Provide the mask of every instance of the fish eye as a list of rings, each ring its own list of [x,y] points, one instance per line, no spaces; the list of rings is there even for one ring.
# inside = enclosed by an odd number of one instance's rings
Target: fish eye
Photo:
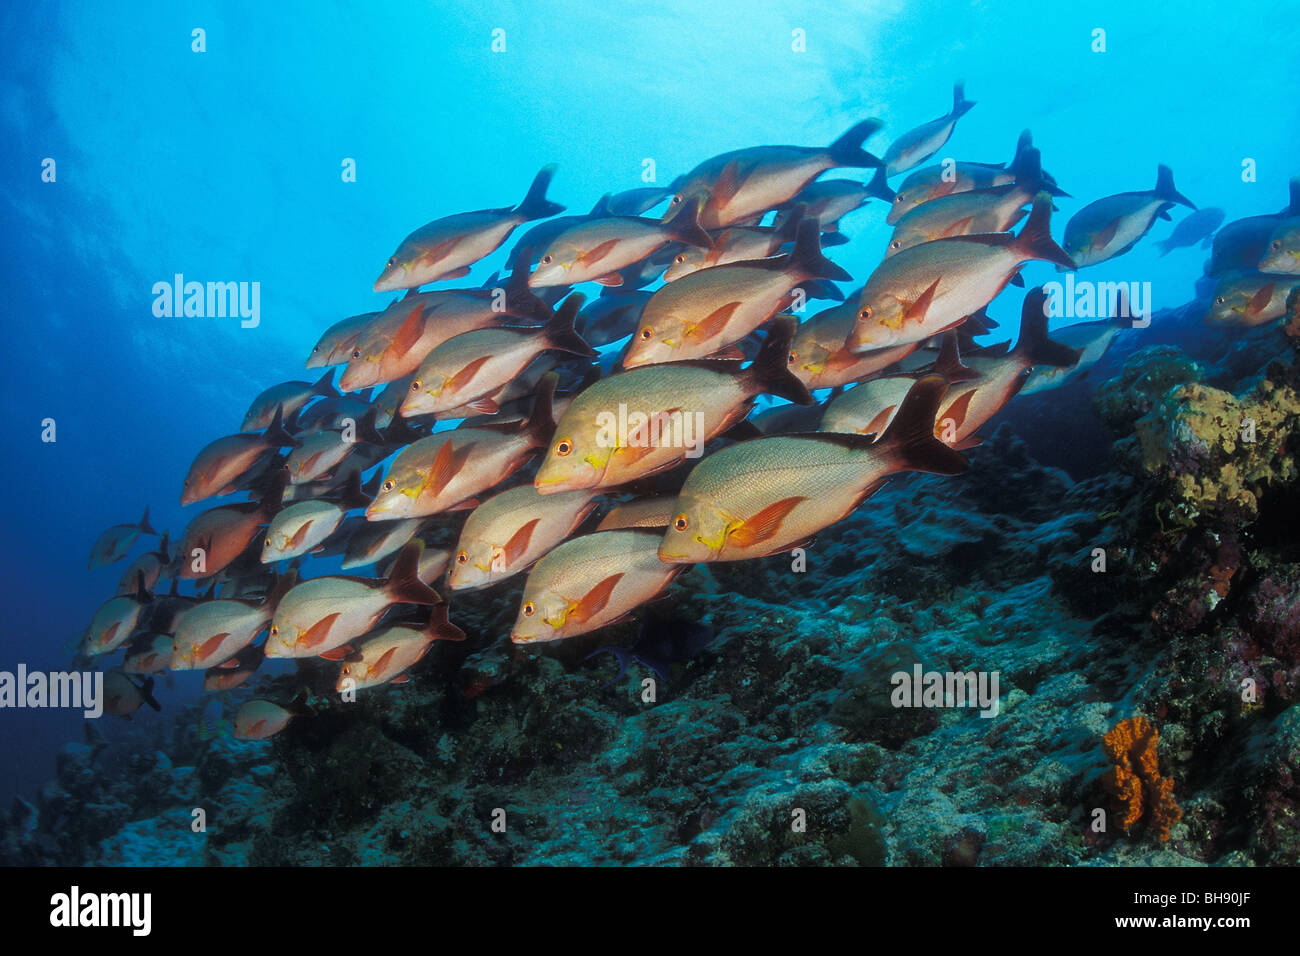
[[[458,564],[465,564],[468,560],[468,553],[462,550],[456,556],[456,560]]]
[[[276,637],[279,633],[278,625],[272,625],[268,634],[272,637]]]
[[[1274,239],[1270,244],[1271,249],[1278,252],[1281,248],[1282,244],[1280,239]]]
[[[866,306],[859,311],[859,318],[863,320],[869,320],[872,316],[873,312],[872,307]]]
[[[390,478],[385,481],[381,487],[382,491],[390,491],[394,490],[395,486],[394,480]]]
[[[351,670],[350,665],[345,665],[342,670],[342,675],[345,677],[351,675]]]
[[[413,392],[418,392],[422,388],[422,384],[420,380],[416,379],[412,381],[410,389]]]
[[[358,349],[354,349],[352,352],[352,358],[357,359],[361,358],[361,351]]]
[[[1218,296],[1215,300],[1215,304],[1222,305],[1226,303],[1226,297],[1222,296]]]
[[[901,241],[896,239],[890,242],[890,249],[897,250],[901,248]]]
[[[392,268],[395,264],[395,257],[390,257],[387,263],[387,268]]]
[[[679,204],[682,200],[682,196],[679,194],[672,197],[671,204],[674,205]]]
[[[540,259],[540,263],[544,265],[549,264],[553,261],[553,255],[547,254]]]
[[[896,194],[895,203],[902,203],[905,198],[904,194],[900,193]]]
[[[797,362],[798,357],[796,351],[790,351],[788,357],[788,364],[793,364]]]
[[[653,329],[646,327],[641,330],[640,335],[640,339],[648,341],[653,337]]]
[[[684,254],[678,254],[674,259],[674,264],[682,264],[685,262],[685,258]]]
[[[688,518],[684,513],[676,517],[673,524],[674,528],[679,531],[684,531],[688,528],[689,524]]]
[[[556,443],[555,450],[557,456],[563,457],[568,455],[572,452],[573,448],[572,442],[566,438]]]
[[[522,606],[522,611],[525,616],[531,616],[536,612],[536,608],[533,602],[527,600]]]

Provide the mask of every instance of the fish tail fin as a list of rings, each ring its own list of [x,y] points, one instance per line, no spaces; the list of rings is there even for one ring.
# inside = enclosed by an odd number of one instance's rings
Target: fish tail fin
[[[162,555],[164,565],[168,563],[169,559],[170,535],[169,531],[164,531],[161,535],[157,551],[158,554]]]
[[[1040,192],[1035,195],[1029,217],[1014,243],[1018,251],[1027,258],[1047,260],[1073,271],[1079,268],[1071,258],[1053,239],[1050,232],[1050,218],[1052,206],[1051,196],[1045,192]]]
[[[665,230],[676,240],[707,249],[712,249],[715,240],[700,226],[699,217],[704,207],[704,196],[697,194],[687,201],[679,205],[663,223]]]
[[[354,470],[349,473],[342,493],[339,500],[339,505],[345,510],[350,510],[368,507],[374,496],[366,493],[362,486],[360,470]]]
[[[892,204],[896,197],[896,192],[890,188],[887,182],[885,167],[881,166],[876,170],[871,179],[866,185],[867,190],[870,195]]]
[[[882,167],[884,161],[862,148],[862,143],[884,126],[880,120],[873,118],[857,123],[828,147],[827,153],[836,166],[845,167]]]
[[[1163,240],[1160,240],[1154,243],[1155,247],[1159,250],[1159,254],[1162,258],[1169,253],[1173,247],[1170,239]]]
[[[1026,366],[1048,365],[1058,367],[1073,367],[1082,355],[1081,351],[1051,340],[1048,335],[1047,297],[1044,287],[1040,286],[1028,291],[1023,303],[1019,337],[1014,350],[1016,355],[1020,356]]]
[[[799,226],[805,217],[808,206],[802,202],[796,202],[785,213],[775,234],[782,242],[792,242],[796,239]]]
[[[371,406],[357,423],[355,437],[357,441],[380,446],[385,445],[385,438],[378,432],[377,425],[378,409]]]
[[[145,677],[139,689],[144,703],[151,707],[155,711],[161,711],[160,703],[153,697],[152,690],[155,682],[153,677]]]
[[[530,264],[532,260],[533,249],[529,247],[519,249],[511,264],[511,272],[504,285],[506,309],[509,314],[545,322],[551,318],[552,314],[550,307],[529,288],[528,284]]]
[[[754,360],[744,372],[749,387],[755,393],[773,394],[800,405],[811,405],[815,403],[807,387],[789,369],[790,346],[797,327],[797,321],[791,316],[779,315],[768,323],[766,336]]]
[[[387,593],[395,603],[410,603],[424,605],[436,605],[441,601],[437,592],[422,581],[419,576],[419,564],[424,545],[420,539],[414,539],[406,544],[399,552],[388,578]]]
[[[969,464],[967,458],[935,436],[935,426],[942,400],[948,389],[948,383],[939,375],[928,375],[919,379],[911,386],[894,417],[872,447],[894,458],[900,470],[919,471],[943,475],[954,475],[964,472]]]
[[[271,587],[267,592],[261,603],[261,609],[272,615],[285,595],[298,583],[299,577],[296,565],[290,568],[286,573],[277,575]]]
[[[289,433],[285,426],[283,414],[283,405],[277,405],[276,411],[272,421],[263,434],[264,439],[270,443],[274,442],[276,447],[297,447],[300,442]]]
[[[979,374],[961,362],[958,330],[954,329],[944,333],[941,339],[941,347],[935,366],[935,371],[942,376],[951,384],[972,380],[978,378]]]
[[[158,534],[151,525],[149,519],[149,507],[146,506],[142,517],[138,525],[141,533],[153,535]]]
[[[1018,153],[1009,170],[1013,174],[1016,186],[1021,187],[1033,195],[1043,189],[1044,185],[1040,151],[1032,146]]]
[[[553,408],[554,395],[559,378],[557,372],[549,372],[540,379],[535,392],[533,408],[523,428],[540,447],[548,444],[556,423],[554,419]]]
[[[440,603],[432,607],[429,620],[424,632],[432,640],[464,641],[466,636],[462,629],[450,623],[448,615],[448,604]]]
[[[954,85],[953,94],[953,101],[952,114],[955,118],[959,118],[964,115],[977,104],[973,101],[966,99],[964,92],[964,81],[959,81]]]
[[[576,332],[574,324],[579,311],[586,299],[582,293],[571,293],[563,302],[546,324],[544,333],[547,344],[551,348],[588,358],[596,358],[599,354]]]
[[[786,265],[787,271],[798,273],[808,278],[818,278],[842,281],[850,281],[851,277],[846,271],[825,257],[821,252],[820,239],[820,225],[817,217],[809,217],[804,219],[797,229],[795,242]]]
[[[333,384],[334,369],[330,368],[326,372],[318,381],[313,384],[312,391],[313,395],[328,397],[338,397],[339,395]]]
[[[1158,173],[1155,191],[1156,196],[1165,201],[1184,205],[1194,210],[1198,207],[1175,189],[1172,170],[1161,163],[1158,167]]]
[[[524,217],[525,221],[547,218],[563,212],[565,207],[546,199],[546,192],[556,169],[555,164],[549,164],[538,172],[522,202],[515,208],[514,213]]]

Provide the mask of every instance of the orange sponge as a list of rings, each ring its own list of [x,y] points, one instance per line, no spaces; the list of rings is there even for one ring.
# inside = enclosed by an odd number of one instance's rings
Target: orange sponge
[[[1103,737],[1103,748],[1115,765],[1103,776],[1103,785],[1119,804],[1118,825],[1127,833],[1145,814],[1149,825],[1155,828],[1161,841],[1169,840],[1171,827],[1181,819],[1182,812],[1172,797],[1173,781],[1159,775],[1157,752],[1158,734],[1156,728],[1145,718],[1140,716],[1122,720]]]

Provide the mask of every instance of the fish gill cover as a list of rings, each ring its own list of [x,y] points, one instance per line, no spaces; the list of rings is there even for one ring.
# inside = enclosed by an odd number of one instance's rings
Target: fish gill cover
[[[404,4],[328,17],[315,6],[11,5],[4,10],[4,276],[10,350],[4,593],[10,611],[0,672],[7,810],[0,832],[4,864],[1297,864],[1300,478],[1300,192],[1296,101],[1265,94],[1296,87],[1295,16],[1234,11],[1242,30],[1222,30],[1218,4],[1146,11],[1119,3],[1051,13],[1034,3],[976,6],[673,4],[626,14],[606,5]]]

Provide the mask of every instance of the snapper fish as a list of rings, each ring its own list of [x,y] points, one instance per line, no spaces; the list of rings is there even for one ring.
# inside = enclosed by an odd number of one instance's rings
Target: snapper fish
[[[240,433],[219,438],[205,446],[194,459],[184,480],[180,502],[184,506],[211,497],[231,494],[238,490],[237,482],[249,475],[257,466],[265,464],[283,447],[296,447],[300,442],[284,428],[282,410],[277,408],[270,425],[262,432]]]
[[[1175,249],[1192,247],[1200,243],[1203,249],[1212,246],[1214,234],[1225,218],[1225,211],[1215,206],[1195,211],[1184,217],[1177,223],[1169,237],[1155,243],[1162,257]]]
[[[161,672],[169,666],[173,642],[171,636],[166,634],[145,634],[133,640],[127,649],[122,666],[122,672],[130,674],[151,674]]]
[[[341,568],[345,570],[372,564],[396,552],[419,532],[425,521],[422,517],[391,521],[364,521],[353,530],[347,541]]]
[[[471,405],[481,412],[492,413],[500,409],[491,396],[501,392],[543,351],[558,351],[593,360],[598,355],[574,330],[574,321],[585,297],[576,292],[568,297],[546,325],[532,328],[496,327],[467,332],[446,341],[431,351],[414,374],[399,409],[402,417],[441,413]]]
[[[507,423],[499,428],[485,426],[458,428],[429,435],[403,448],[394,459],[376,495],[366,511],[366,518],[371,521],[427,516],[477,504],[476,496],[501,483],[529,460],[539,447],[547,445],[553,430],[552,403],[556,381],[554,373],[547,374],[539,386],[530,418],[522,423]]]
[[[664,533],[657,554],[668,564],[742,560],[783,552],[808,542],[814,534],[846,517],[896,473],[911,470],[952,476],[966,470],[966,459],[934,436],[936,414],[948,385],[941,376],[926,376],[913,384],[889,427],[878,437],[829,433],[771,436],[740,442],[708,456],[695,466],[682,487],[674,520]]]
[[[955,193],[935,199],[919,207],[899,220],[887,248],[886,256],[891,256],[907,248],[940,238],[977,234],[1007,232],[1025,216],[1024,208],[1044,186],[1038,149],[1029,148],[1018,156],[1012,169],[1015,179],[1009,184]]]
[[[800,404],[813,403],[805,386],[786,368],[794,320],[784,316],[773,322],[757,357],[748,367],[733,359],[709,359],[655,364],[622,372],[600,380],[577,395],[557,422],[552,443],[533,482],[542,494],[593,488],[608,488],[663,471],[702,453],[704,444],[746,417],[757,394],[773,394]]]
[[[207,669],[219,666],[234,658],[254,641],[259,633],[269,624],[280,601],[297,583],[296,572],[291,571],[279,578],[261,600],[221,598],[202,601],[181,612],[172,623],[172,646],[169,666],[173,671]]]
[[[235,713],[233,735],[236,739],[247,740],[265,740],[283,731],[295,717],[303,716],[310,712],[305,709],[306,693],[304,692],[287,708],[266,699],[255,699],[244,702]]]
[[[378,485],[377,474],[367,488],[362,487],[358,473],[353,471],[343,492],[333,500],[317,499],[293,502],[282,509],[273,517],[264,537],[260,562],[267,564],[304,555],[317,549],[336,531],[349,510],[362,509],[368,506]]]
[[[349,355],[348,363],[340,379],[340,387],[349,391],[398,380],[415,372],[428,354],[440,344],[462,333],[499,324],[508,319],[523,321],[544,321],[550,318],[551,310],[526,287],[527,271],[517,268],[501,289],[453,289],[410,295],[395,303],[377,317],[362,333]]]
[[[970,448],[981,441],[976,435],[978,429],[990,420],[1018,394],[1025,383],[1027,374],[1035,367],[1049,366],[1068,370],[1074,368],[1083,353],[1050,339],[1047,330],[1047,297],[1043,287],[1029,291],[1023,303],[1020,332],[1015,348],[1004,354],[989,352],[969,356],[963,361],[977,374],[971,380],[951,385],[936,420],[935,433],[942,441],[957,448]]]
[[[697,195],[706,199],[698,221],[706,229],[718,229],[760,217],[764,213],[789,201],[827,169],[842,167],[874,168],[878,170],[872,186],[882,193],[885,189],[882,160],[861,148],[863,142],[881,128],[880,120],[868,119],[855,125],[828,147],[760,146],[732,151],[705,160],[684,177],[670,203],[667,216],[672,215],[678,207]]]
[[[1300,176],[1290,180],[1290,194],[1288,206],[1277,213],[1243,218],[1226,224],[1215,233],[1212,243],[1211,258],[1205,269],[1207,275],[1220,276],[1247,271],[1260,271],[1259,266],[1269,253],[1274,232],[1285,220],[1300,218]]]
[[[740,341],[794,301],[791,293],[809,279],[849,280],[850,275],[821,254],[819,228],[816,220],[806,219],[799,226],[793,249],[789,254],[719,266],[687,275],[659,289],[646,305],[622,363],[629,370],[643,365],[707,357]]]
[[[332,385],[333,370],[327,372],[315,383],[296,381],[277,384],[263,391],[252,402],[243,420],[240,431],[247,432],[268,428],[273,420],[278,409],[283,417],[291,418],[308,402],[318,397],[339,397]]]
[[[245,685],[259,668],[265,656],[262,647],[254,645],[249,645],[240,650],[237,654],[218,665],[204,671],[203,690],[207,692],[216,692],[229,691]]]
[[[1259,271],[1263,273],[1285,275],[1300,275],[1300,217],[1294,217],[1284,220],[1276,226],[1270,234],[1265,252],[1258,265]]]
[[[165,531],[161,537],[157,549],[139,556],[128,566],[118,583],[116,594],[123,595],[135,592],[138,576],[142,575],[147,589],[153,589],[171,561],[169,554],[169,535]]]
[[[962,323],[969,316],[985,308],[1018,274],[1025,263],[1038,258],[1073,269],[1073,261],[1050,235],[1051,196],[1042,191],[1036,195],[1030,214],[1020,234],[1003,233],[957,236],[922,243],[885,260],[868,279],[860,296],[857,320],[845,346],[852,352],[859,353],[924,340]]]
[[[336,691],[359,690],[387,683],[400,684],[410,680],[408,671],[422,659],[435,642],[441,640],[458,642],[466,640],[464,632],[448,621],[447,604],[437,604],[431,610],[428,623],[423,626],[402,624],[381,628],[365,638],[355,653],[343,663],[335,687]]]
[[[524,571],[543,555],[573,534],[596,506],[596,491],[586,489],[543,495],[530,483],[500,492],[473,510],[462,527],[448,575],[448,585],[453,591],[484,588]]]
[[[426,605],[440,603],[437,593],[419,579],[418,572],[423,543],[411,542],[400,551],[392,572],[386,579],[371,579],[346,576],[327,576],[304,581],[291,588],[277,604],[264,648],[267,658],[290,658],[324,656],[328,659],[339,659],[350,651],[342,650],[348,642],[370,631],[391,605],[404,603]]]
[[[654,529],[623,529],[589,534],[567,540],[541,558],[532,568],[525,583],[521,605],[510,635],[514,644],[544,643],[580,635],[614,623],[663,592],[684,567],[665,563],[658,558],[659,531]]]
[[[89,559],[88,569],[93,570],[122,559],[129,551],[141,534],[158,535],[149,523],[149,510],[147,506],[139,522],[132,524],[124,524],[112,526],[101,533],[92,547]]]
[[[1110,318],[1095,322],[1076,323],[1054,331],[1051,336],[1054,341],[1080,352],[1080,358],[1071,366],[1039,365],[1034,367],[1020,389],[1019,394],[1026,395],[1057,388],[1074,378],[1081,378],[1102,358],[1119,332],[1132,327],[1132,319],[1126,295],[1121,291],[1115,304],[1114,313]]]
[[[1029,130],[1024,130],[1020,135],[1012,162],[1003,164],[992,164],[962,161],[925,167],[912,171],[904,180],[893,198],[891,207],[886,217],[886,224],[894,225],[920,205],[954,193],[1003,185],[1014,182],[1014,174],[1010,171],[1024,151],[1032,147],[1032,137]],[[1047,191],[1055,195],[1067,195],[1055,188],[1054,180],[1044,172],[1044,179],[1050,184]]]
[[[283,480],[281,476],[260,500],[221,506],[209,509],[196,516],[185,529],[175,558],[176,577],[185,580],[203,579],[219,573],[240,558],[263,526],[269,523],[281,506]]]
[[[704,203],[703,196],[696,195],[678,206],[662,221],[632,216],[612,216],[591,219],[570,227],[552,240],[538,260],[537,269],[527,279],[530,288],[572,285],[587,281],[594,281],[606,286],[622,286],[621,270],[647,259],[671,243],[684,243],[706,249],[713,247],[714,240],[700,225],[699,219]]]
[[[856,323],[861,289],[842,302],[818,313],[797,327],[788,358],[790,370],[811,390],[841,386],[860,381],[888,369],[921,347],[923,341],[916,341],[897,346],[857,353],[851,352],[845,344]]]
[[[596,527],[595,531],[603,531],[630,528],[665,528],[671,522],[677,497],[670,495],[659,495],[635,499],[616,505],[607,512]]]
[[[138,684],[119,670],[111,670],[104,673],[103,692],[103,712],[109,714],[127,719],[143,705],[147,705],[156,711],[161,711],[161,706],[153,695],[154,678],[146,677]]]
[[[1287,299],[1292,289],[1300,284],[1300,275],[1263,275],[1247,274],[1223,277],[1216,285],[1210,306],[1204,318],[1206,324],[1251,327],[1269,324],[1285,315]]]
[[[547,200],[545,195],[556,167],[549,164],[536,175],[525,197],[517,206],[462,213],[434,220],[407,236],[387,263],[373,287],[375,292],[411,289],[433,282],[463,277],[469,273],[469,267],[499,248],[518,225],[529,221],[548,218],[564,211],[564,207]]]
[[[840,220],[846,215],[866,205],[871,198],[880,198],[892,203],[894,195],[887,187],[880,189],[881,183],[864,184],[856,180],[838,179],[821,179],[810,184],[790,201],[781,205],[773,225],[778,227],[785,226],[796,208],[802,206],[804,215],[817,218],[823,233],[838,234]],[[834,241],[823,235],[823,245],[830,245]]]
[[[1077,212],[1066,224],[1063,246],[1068,256],[1076,262],[1075,268],[1098,264],[1126,253],[1149,231],[1157,218],[1171,219],[1167,211],[1176,203],[1196,210],[1196,206],[1175,188],[1171,169],[1161,163],[1158,167],[1157,183],[1153,190],[1122,193],[1096,200]],[[1063,264],[1062,271],[1072,268]]]
[[[127,642],[140,622],[142,610],[154,600],[145,585],[143,575],[138,575],[136,591],[132,594],[115,596],[101,605],[94,615],[84,638],[83,652],[88,658],[110,653]]]
[[[939,151],[951,136],[957,122],[963,116],[976,104],[964,97],[964,84],[958,81],[953,90],[953,106],[949,113],[915,128],[897,138],[890,146],[884,156],[884,173],[887,178],[914,168]]]
[[[313,347],[305,363],[306,369],[336,365],[347,361],[349,355],[363,332],[381,312],[366,312],[346,318],[335,323],[324,332]]]
[[[711,247],[707,248],[684,249],[675,255],[664,275],[664,281],[670,282],[703,269],[736,262],[766,258],[778,254],[786,243],[793,242],[804,216],[803,207],[795,207],[779,226],[731,226],[719,232]]]

